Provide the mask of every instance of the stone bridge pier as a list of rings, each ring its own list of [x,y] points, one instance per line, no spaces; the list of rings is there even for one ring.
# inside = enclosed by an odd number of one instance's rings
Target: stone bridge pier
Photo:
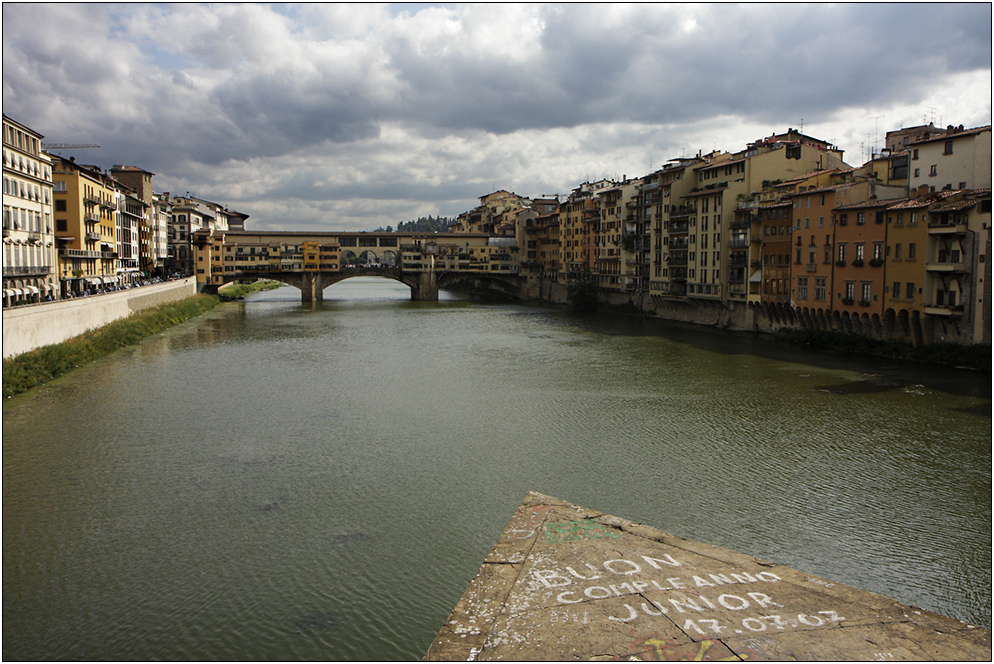
[[[414,278],[410,281],[404,280],[411,288],[411,299],[415,301],[438,301],[439,289],[434,271],[423,271],[410,275]]]
[[[435,274],[431,271],[414,271],[408,272],[395,268],[360,268],[341,273],[310,272],[300,273],[291,279],[284,278],[286,282],[301,289],[301,303],[309,303],[323,300],[323,289],[347,278],[357,276],[382,276],[395,279],[411,287],[411,299],[415,301],[437,301],[439,291]]]

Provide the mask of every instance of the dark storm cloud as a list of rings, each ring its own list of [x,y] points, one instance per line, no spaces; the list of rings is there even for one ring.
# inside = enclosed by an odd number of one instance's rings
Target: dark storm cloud
[[[466,196],[466,208],[490,186],[568,190],[585,173],[597,178],[645,170],[684,149],[709,148],[729,126],[782,130],[799,122],[833,124],[834,135],[861,136],[869,109],[936,105],[937,89],[952,91],[940,103],[970,104],[945,110],[951,122],[990,121],[990,97],[948,86],[957,74],[980,71],[989,83],[992,8],[989,4],[693,5],[676,4],[383,6],[359,4],[281,6],[255,5],[7,4],[3,5],[4,111],[58,142],[100,143],[99,162],[142,165],[176,190],[199,183],[213,194],[238,194],[247,206],[274,195],[314,205],[325,198],[408,200],[412,210]],[[370,209],[354,210],[356,218],[370,215]],[[735,151],[741,144],[714,146]]]

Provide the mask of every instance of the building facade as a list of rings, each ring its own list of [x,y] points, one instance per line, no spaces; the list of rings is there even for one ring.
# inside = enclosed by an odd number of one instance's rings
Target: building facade
[[[3,306],[60,298],[60,292],[57,269],[57,255],[52,213],[53,207],[53,183],[51,158],[42,150],[42,135],[3,114]]]

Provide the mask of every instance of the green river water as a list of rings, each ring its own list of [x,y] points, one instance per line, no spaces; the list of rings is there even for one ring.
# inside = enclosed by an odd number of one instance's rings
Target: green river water
[[[478,301],[443,292],[439,302],[411,302],[406,286],[359,277],[327,289],[324,302],[302,307],[297,290],[286,287],[227,304],[3,405],[3,656],[5,660],[405,660],[420,659],[527,491],[534,490],[687,537],[747,553],[991,628],[991,388],[989,375],[814,354],[759,338],[645,319],[579,315],[560,309]]]

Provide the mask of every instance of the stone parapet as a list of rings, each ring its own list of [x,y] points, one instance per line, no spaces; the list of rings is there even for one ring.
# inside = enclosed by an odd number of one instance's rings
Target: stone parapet
[[[881,661],[991,660],[991,631],[896,602],[891,599],[719,547],[687,540],[655,529],[530,492],[508,523],[480,570],[427,651],[425,660],[725,660],[816,660]]]
[[[194,296],[197,292],[195,278],[183,279],[93,296],[4,309],[2,314],[3,326],[3,357],[7,358],[27,352],[43,346],[59,343],[83,333],[128,316],[133,312]]]

